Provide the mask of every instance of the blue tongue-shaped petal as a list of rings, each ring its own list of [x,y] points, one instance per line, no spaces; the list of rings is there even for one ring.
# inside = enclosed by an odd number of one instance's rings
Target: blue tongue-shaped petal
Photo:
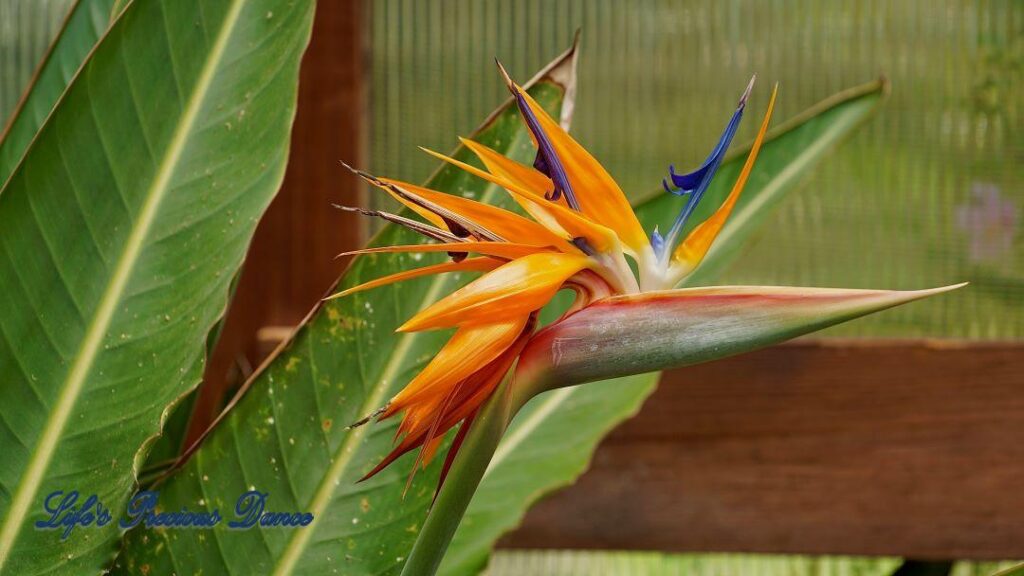
[[[692,172],[681,174],[675,172],[674,166],[670,166],[670,178],[674,187],[670,186],[667,180],[663,180],[663,187],[672,194],[689,196],[664,241],[663,249],[673,247],[682,228],[707,189],[725,154],[738,128],[744,110],[755,80],[756,76],[751,80],[743,94],[734,113],[731,118],[717,144],[702,165]],[[659,256],[665,252],[659,250]]]
[[[694,171],[684,174],[676,174],[673,165],[669,167],[671,181],[679,190],[672,193],[680,194],[697,189],[705,179],[713,174],[727,150],[740,122],[747,97],[747,93],[745,93],[722,135],[718,143],[701,166]]]

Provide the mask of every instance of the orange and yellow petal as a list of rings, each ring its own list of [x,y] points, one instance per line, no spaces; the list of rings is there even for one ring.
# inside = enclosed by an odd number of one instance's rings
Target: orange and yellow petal
[[[484,145],[465,138],[460,138],[461,142],[474,153],[491,173],[515,184],[525,191],[537,197],[538,200],[546,200],[545,196],[552,188],[552,182],[547,176],[532,167],[521,164]],[[566,205],[564,198],[559,200],[562,205]]]
[[[591,220],[584,214],[575,211],[560,203],[547,201],[509,180],[429,149],[424,149],[427,153],[461,168],[472,174],[503,187],[541,224],[553,232],[569,239],[581,237],[586,239],[593,248],[600,252],[610,252],[622,250],[615,231],[597,222]]]
[[[542,308],[572,275],[592,265],[592,260],[586,256],[551,252],[532,254],[512,261],[486,274],[420,312],[398,329],[402,331],[415,331],[447,327],[477,325],[520,316]]]
[[[402,455],[418,447],[423,447],[416,463],[426,465],[436,453],[445,432],[462,422],[459,433],[446,457],[445,470],[449,467],[467,430],[481,404],[489,397],[516,360],[532,334],[536,322],[534,314],[523,319],[523,325],[516,339],[495,358],[474,371],[467,377],[456,382],[447,380],[441,384],[442,388],[430,394],[416,398],[397,399],[392,402],[386,417],[404,408],[405,412],[399,431],[404,435],[394,449],[365,476],[364,480],[374,475]],[[444,476],[444,471],[438,485],[443,482]],[[458,344],[452,347],[457,352]],[[412,475],[417,470],[414,465]],[[397,410],[394,406],[402,406]]]
[[[523,186],[518,182],[478,168],[445,155],[425,148],[421,148],[427,153],[462,169],[467,172],[501,187],[508,191],[530,216],[553,233],[565,239],[572,239],[574,236],[563,228],[549,211],[543,208],[550,203],[543,195]]]
[[[452,384],[466,378],[480,367],[495,359],[516,340],[526,324],[528,313],[489,324],[460,327],[432,361],[400,392],[393,398],[385,414],[389,414],[405,409],[412,400],[432,394],[438,398],[443,397]]]
[[[509,260],[537,253],[550,252],[549,248],[531,245],[501,242],[484,242],[469,241],[456,243],[438,243],[386,246],[360,249],[343,253],[341,255],[351,255],[381,253],[450,252],[455,253],[476,253]]]
[[[614,230],[624,244],[636,254],[640,254],[648,243],[647,237],[632,208],[619,186],[601,164],[563,129],[558,122],[551,118],[533,98],[516,86],[548,137],[578,197],[582,213],[592,220]]]
[[[337,299],[351,294],[379,287],[406,280],[429,275],[452,272],[483,272],[493,270],[504,262],[486,257],[464,259],[458,262],[451,261],[404,271],[379,278],[349,288],[325,298],[325,300]]]
[[[428,189],[423,187],[381,177],[383,182],[392,184],[407,190],[480,225],[510,242],[543,246],[555,246],[563,251],[573,250],[562,237],[553,233],[543,226],[516,213],[469,199]]]

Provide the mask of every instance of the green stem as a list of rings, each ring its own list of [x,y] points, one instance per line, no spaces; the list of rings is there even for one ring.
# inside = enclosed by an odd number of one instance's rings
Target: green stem
[[[453,462],[448,475],[401,572],[402,576],[431,576],[435,574],[501,439],[506,428],[521,404],[512,392],[510,373],[476,416]]]

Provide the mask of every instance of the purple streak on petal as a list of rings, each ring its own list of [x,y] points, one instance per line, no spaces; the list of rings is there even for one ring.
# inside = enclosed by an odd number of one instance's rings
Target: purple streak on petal
[[[550,140],[540,125],[539,121],[533,113],[519,89],[515,86],[513,93],[519,109],[538,144],[538,153],[533,166],[551,179],[554,185],[554,190],[545,196],[550,200],[557,200],[564,194],[569,205],[577,211],[581,209],[563,166],[556,153]]]

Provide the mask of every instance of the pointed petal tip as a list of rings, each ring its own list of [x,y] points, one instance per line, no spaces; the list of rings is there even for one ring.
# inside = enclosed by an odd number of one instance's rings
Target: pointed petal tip
[[[352,173],[359,176],[364,177],[364,172],[354,167],[345,161],[343,160],[339,160],[339,163],[345,168]]]
[[[509,90],[515,95],[517,88],[514,82],[511,78],[506,69],[497,57],[495,57],[495,62],[504,81]]]
[[[345,168],[353,174],[372,184],[376,184],[380,181],[377,177],[367,172],[354,167],[349,164],[343,160],[339,160],[339,163]]]
[[[443,157],[444,155],[431,149],[424,146],[419,146],[418,144],[417,148],[421,151],[426,153],[432,156],[439,157]],[[463,140],[460,138],[460,142]]]
[[[747,86],[740,99],[739,104],[740,107],[745,106],[748,100],[754,86],[757,78],[756,72],[749,81]]]
[[[413,319],[411,319],[395,329],[395,333],[403,333],[416,332],[418,327],[417,323],[413,322]]]
[[[340,291],[322,298],[320,302],[326,302],[343,298],[350,295],[363,290],[364,289],[362,285],[358,285]]]
[[[391,404],[390,401],[360,419],[346,426],[345,430],[351,430],[362,426],[366,424],[371,420],[379,417],[387,411]],[[369,477],[369,476],[362,478],[365,479]]]
[[[923,298],[944,293],[953,291],[969,285],[967,281],[958,283],[934,288],[909,291],[909,293],[914,295],[916,300],[918,298]]]

